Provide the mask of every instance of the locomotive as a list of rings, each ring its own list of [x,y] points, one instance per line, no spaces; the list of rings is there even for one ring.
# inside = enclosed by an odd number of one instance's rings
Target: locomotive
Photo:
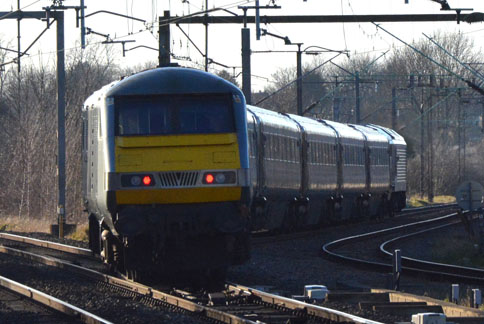
[[[404,139],[392,130],[376,125],[349,125],[274,112],[247,105],[241,91],[234,85],[214,75],[193,69],[169,67],[144,71],[105,86],[90,96],[83,106],[83,143],[82,148],[84,205],[89,217],[89,245],[93,252],[101,255],[105,262],[135,281],[147,275],[165,277],[198,273],[215,280],[223,279],[227,266],[244,263],[250,256],[250,231],[285,231],[354,218],[388,215],[405,206],[406,174],[406,145]]]

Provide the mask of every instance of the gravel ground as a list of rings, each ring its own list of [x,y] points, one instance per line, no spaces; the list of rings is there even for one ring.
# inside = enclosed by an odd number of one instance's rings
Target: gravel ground
[[[79,307],[115,323],[201,323],[194,317],[169,311],[161,306],[147,304],[139,295],[111,288],[101,283],[95,283],[67,272],[52,267],[30,262],[20,258],[0,254],[0,275],[22,283]],[[7,316],[4,312],[0,308],[0,316]]]

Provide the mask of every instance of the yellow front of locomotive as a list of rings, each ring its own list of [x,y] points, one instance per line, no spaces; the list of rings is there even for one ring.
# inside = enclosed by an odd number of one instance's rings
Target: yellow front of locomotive
[[[171,135],[137,136],[117,136],[115,142],[116,172],[121,175],[121,188],[116,193],[116,200],[118,205],[186,204],[231,201],[239,201],[241,197],[241,187],[237,181],[240,174],[240,163],[239,148],[236,133],[228,132],[217,134]]]

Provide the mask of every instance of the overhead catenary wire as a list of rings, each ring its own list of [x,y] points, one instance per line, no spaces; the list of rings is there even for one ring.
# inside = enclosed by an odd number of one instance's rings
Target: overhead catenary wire
[[[409,44],[390,32],[385,29],[380,25],[373,22],[373,24],[391,36],[404,44],[413,50],[441,68],[455,76],[465,83],[474,90],[478,92],[483,95],[484,95],[484,90],[473,82],[464,78],[464,77],[456,73],[450,69],[433,59],[415,47]]]
[[[467,65],[462,62],[456,57],[453,55],[442,46],[438,43],[435,40],[424,33],[422,33],[424,36],[425,37],[440,49],[449,56],[457,62],[463,67],[474,75],[482,80],[484,80],[484,76],[476,70]]]

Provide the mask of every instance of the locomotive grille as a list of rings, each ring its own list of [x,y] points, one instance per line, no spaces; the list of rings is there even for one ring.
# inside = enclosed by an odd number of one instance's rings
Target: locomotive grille
[[[160,173],[161,187],[165,188],[184,187],[194,187],[197,183],[199,172],[197,171],[186,171],[184,172],[168,172]]]

